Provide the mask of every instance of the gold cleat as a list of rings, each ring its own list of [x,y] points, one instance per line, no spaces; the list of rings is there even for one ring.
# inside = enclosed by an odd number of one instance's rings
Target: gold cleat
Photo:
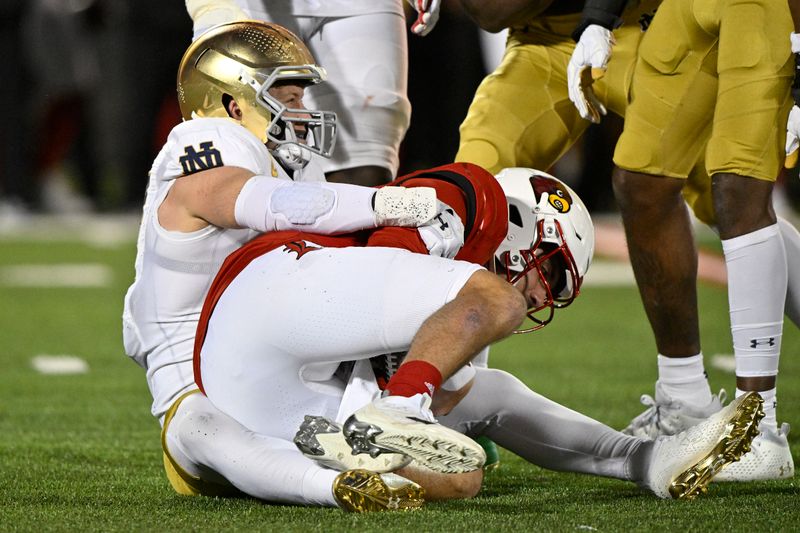
[[[750,451],[752,440],[759,434],[758,423],[764,417],[763,406],[763,399],[755,392],[742,396],[717,443],[710,452],[696,463],[677,476],[670,485],[669,492],[673,499],[690,500],[707,491],[707,486],[718,472],[727,465],[740,460],[743,455]]]
[[[390,473],[381,474],[361,469],[355,469],[343,472],[334,480],[333,489],[334,497],[341,508],[346,511],[359,513],[379,511],[401,511],[417,509],[424,504],[424,490],[420,485],[398,475]]]

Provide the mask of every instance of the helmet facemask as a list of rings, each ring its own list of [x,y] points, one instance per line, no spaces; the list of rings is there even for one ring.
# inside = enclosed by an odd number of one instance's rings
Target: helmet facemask
[[[555,309],[561,309],[571,304],[579,294],[582,280],[578,273],[577,265],[564,239],[560,223],[556,220],[552,221],[559,244],[542,239],[545,232],[545,220],[539,220],[537,224],[537,237],[530,248],[504,252],[498,260],[508,282],[515,285],[523,281],[531,271],[535,270],[539,281],[545,289],[546,295],[543,301],[527,310],[526,315],[536,325],[532,327],[514,331],[514,333],[528,333],[542,328],[552,321]]]
[[[294,82],[305,86],[320,82],[326,78],[323,68],[311,65],[277,67],[270,72],[261,83],[243,71],[240,79],[256,92],[255,102],[267,112],[269,120],[265,133],[269,148],[276,157],[289,168],[295,170],[302,168],[309,162],[312,153],[328,158],[332,154],[335,143],[336,131],[336,113],[327,111],[310,110],[303,108],[289,108],[270,94],[269,89],[284,84]]]

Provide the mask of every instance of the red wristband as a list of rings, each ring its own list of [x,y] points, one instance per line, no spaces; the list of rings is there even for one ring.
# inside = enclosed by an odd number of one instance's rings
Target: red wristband
[[[441,372],[434,366],[426,361],[416,360],[401,364],[397,371],[390,379],[386,386],[386,390],[392,395],[396,395],[410,397],[417,394],[426,393],[432,396],[441,384],[442,380]]]

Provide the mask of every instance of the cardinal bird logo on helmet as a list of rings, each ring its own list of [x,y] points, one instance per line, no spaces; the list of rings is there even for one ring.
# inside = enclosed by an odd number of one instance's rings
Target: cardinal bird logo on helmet
[[[531,185],[535,193],[536,198],[540,198],[543,193],[547,194],[549,204],[560,213],[568,213],[573,203],[570,193],[563,188],[560,183],[552,179],[540,176],[532,176],[530,179]]]

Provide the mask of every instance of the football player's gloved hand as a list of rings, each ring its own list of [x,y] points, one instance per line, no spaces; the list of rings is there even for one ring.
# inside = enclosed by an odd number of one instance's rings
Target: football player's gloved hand
[[[233,0],[186,0],[186,9],[193,21],[193,40],[195,40],[203,33],[207,30],[216,25],[231,22],[251,19],[235,3]]]
[[[464,244],[464,227],[460,218],[453,209],[439,200],[437,213],[429,223],[418,228],[419,233],[427,248],[430,255],[451,259],[455,256]]]
[[[786,146],[785,147],[786,157],[784,165],[787,168],[793,168],[797,165],[798,159],[798,151],[800,148],[800,106],[800,74],[800,34],[794,33],[790,34],[791,49],[794,54],[795,62],[795,75],[791,91],[795,103],[789,115],[787,126]]]
[[[411,27],[411,31],[415,34],[422,36],[427,35],[434,27],[438,20],[441,0],[407,0],[410,5],[416,10],[418,14],[417,18]]]
[[[800,108],[796,103],[790,112],[787,124],[787,130],[785,150],[786,155],[784,167],[788,168],[793,168],[797,165],[798,159],[798,153],[800,149]]]
[[[418,187],[408,188],[393,186],[386,186],[377,190],[373,198],[373,206],[376,223],[376,227],[385,226],[417,227],[430,223],[437,214],[439,209],[435,189],[431,187]]]
[[[569,98],[578,110],[582,118],[589,120],[594,123],[599,123],[602,116],[606,114],[606,109],[596,96],[591,85],[604,75],[611,55],[612,47],[615,42],[613,32],[597,24],[591,24],[582,33],[571,56],[567,69]]]

